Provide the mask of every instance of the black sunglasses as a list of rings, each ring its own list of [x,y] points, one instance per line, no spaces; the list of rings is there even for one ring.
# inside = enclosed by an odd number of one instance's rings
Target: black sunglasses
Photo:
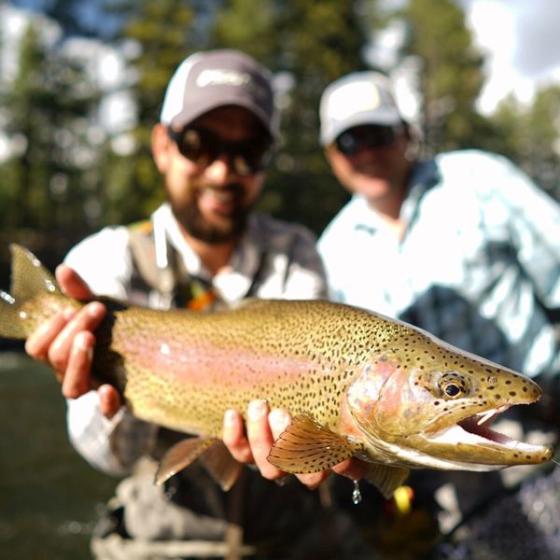
[[[391,146],[395,141],[398,133],[401,129],[400,127],[373,125],[361,125],[347,130],[336,137],[335,144],[338,151],[347,156],[353,156],[363,149],[372,149]]]
[[[272,139],[264,134],[246,140],[229,142],[223,140],[216,134],[204,128],[198,127],[187,127],[181,131],[177,132],[168,127],[168,135],[176,144],[180,153],[192,162],[200,166],[207,166],[223,155],[227,156],[229,163],[237,175],[248,176],[264,170],[270,159],[272,144]]]

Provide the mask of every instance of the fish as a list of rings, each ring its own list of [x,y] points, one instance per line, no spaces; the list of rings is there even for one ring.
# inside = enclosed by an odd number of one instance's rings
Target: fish
[[[133,415],[144,420],[185,434],[185,438],[168,450],[161,461],[155,481],[160,484],[199,458],[225,491],[235,483],[241,468],[221,441],[223,414],[228,409],[245,410],[252,399],[265,399],[270,407],[283,407],[291,413],[291,424],[273,444],[268,461],[289,474],[311,473],[326,470],[354,456],[368,463],[367,479],[387,498],[408,478],[411,469],[486,471],[517,465],[546,463],[553,455],[552,447],[516,441],[490,429],[492,421],[511,406],[535,403],[543,393],[538,385],[526,376],[452,346],[416,327],[362,308],[321,300],[285,300],[249,299],[235,306],[210,312],[182,310],[157,310],[134,306],[108,298],[96,298],[105,303],[109,312],[97,330],[91,374],[95,380],[115,386]],[[12,243],[12,278],[10,292],[0,292],[0,337],[26,339],[40,324],[63,309],[85,305],[64,295],[52,274],[26,248]]]

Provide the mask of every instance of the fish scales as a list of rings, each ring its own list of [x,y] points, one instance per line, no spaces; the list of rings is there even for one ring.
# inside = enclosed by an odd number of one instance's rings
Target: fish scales
[[[415,327],[369,311],[325,301],[251,300],[234,308],[208,313],[197,313],[184,310],[158,311],[130,306],[103,298],[109,313],[96,333],[93,372],[98,381],[112,383],[122,394],[126,404],[137,417],[193,436],[174,446],[163,459],[157,479],[160,483],[200,457],[224,489],[231,487],[240,469],[220,440],[224,410],[231,408],[244,412],[252,399],[266,399],[270,406],[288,409],[293,421],[273,445],[268,461],[287,472],[304,473],[325,470],[348,458],[357,457],[369,462],[368,478],[387,497],[404,481],[411,467],[481,471],[516,465],[545,463],[552,457],[552,449],[545,445],[532,445],[511,439],[490,429],[491,420],[511,406],[534,403],[542,395],[539,386],[527,377],[452,346]],[[0,336],[24,339],[58,310],[84,305],[63,295],[51,274],[26,249],[13,245],[11,295],[0,291]]]
[[[221,434],[223,411],[230,407],[245,410],[249,401],[265,395],[271,406],[287,407],[294,415],[313,409],[318,422],[335,428],[340,419],[340,396],[352,373],[367,357],[365,349],[372,346],[376,332],[362,312],[350,308],[349,313],[333,314],[332,304],[325,302],[293,302],[288,310],[281,302],[270,302],[266,305],[254,302],[223,314],[189,314],[181,312],[166,314],[144,309],[132,309],[115,313],[110,350],[124,356],[127,381],[125,395],[141,417],[144,410],[154,411],[146,419],[167,423],[177,430],[196,426],[198,432],[215,435]],[[351,330],[356,334],[357,348],[352,348],[338,333]],[[102,362],[96,368],[101,378],[105,369]],[[317,335],[318,324],[323,324],[323,338]]]

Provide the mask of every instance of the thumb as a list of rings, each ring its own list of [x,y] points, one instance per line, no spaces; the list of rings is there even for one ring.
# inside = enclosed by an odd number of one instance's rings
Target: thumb
[[[111,385],[106,384],[100,386],[98,390],[100,409],[103,415],[109,419],[113,417],[119,410],[122,404],[122,400],[116,388]]]
[[[83,300],[91,299],[93,294],[87,284],[75,270],[64,264],[60,264],[55,271],[56,278],[63,292],[67,295],[76,299]]]

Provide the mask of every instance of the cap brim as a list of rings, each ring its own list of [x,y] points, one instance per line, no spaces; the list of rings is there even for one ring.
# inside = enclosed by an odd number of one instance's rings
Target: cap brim
[[[189,111],[185,110],[178,114],[172,119],[170,124],[173,129],[179,130],[188,125],[201,116],[215,109],[226,106],[238,106],[246,109],[254,115],[265,128],[272,138],[276,138],[277,134],[273,127],[267,114],[257,105],[246,100],[246,98],[241,98],[234,96],[228,97],[222,97],[219,101],[209,100],[207,104],[197,106],[196,110]]]
[[[378,111],[358,113],[346,119],[333,123],[321,130],[321,136],[320,141],[323,146],[330,144],[344,131],[357,126],[370,124],[384,126],[394,126],[400,124],[402,121],[400,114],[394,111]]]

